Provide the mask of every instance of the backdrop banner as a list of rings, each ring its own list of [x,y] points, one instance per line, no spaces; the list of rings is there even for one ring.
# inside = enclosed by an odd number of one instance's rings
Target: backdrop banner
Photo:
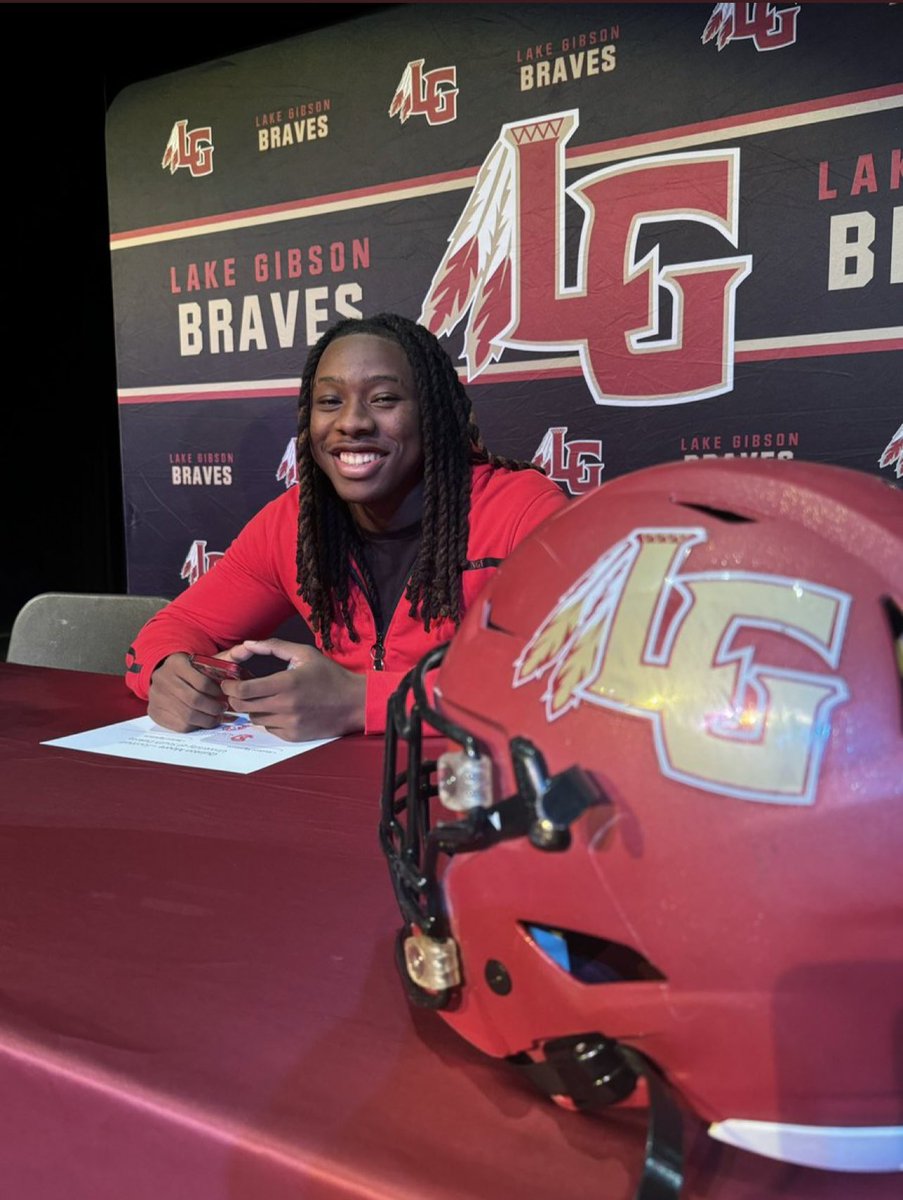
[[[442,338],[472,396],[487,444],[499,452],[537,461],[574,496],[628,470],[683,457],[793,457],[839,463],[897,480],[903,476],[903,401],[898,380],[903,338],[903,5],[405,5],[129,88],[115,100],[108,119],[108,161],[129,585],[132,592],[174,595],[210,568],[251,514],[295,481],[294,436],[298,382],[307,349],[336,318],[393,310],[422,321]]]

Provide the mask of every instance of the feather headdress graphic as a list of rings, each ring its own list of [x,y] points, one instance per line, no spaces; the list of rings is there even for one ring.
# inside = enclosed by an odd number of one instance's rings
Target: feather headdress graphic
[[[408,63],[398,84],[389,109],[389,117],[398,115],[402,126],[412,114],[414,101],[413,67],[422,68],[425,60],[419,59]]]
[[[448,240],[448,248],[434,276],[422,307],[419,321],[438,336],[452,332],[470,309],[465,331],[464,355],[471,380],[491,362],[498,360],[504,347],[500,340],[513,324],[512,279],[512,257],[516,212],[516,152],[507,139],[504,129],[483,164],[468,202]]]
[[[882,454],[879,463],[881,468],[895,466],[895,473],[897,478],[903,478],[903,424],[901,424],[890,440]]]
[[[722,50],[732,38],[734,31],[734,17],[735,7],[734,3],[719,3],[715,7],[709,19],[701,38],[703,45],[715,38],[718,51]]]
[[[514,686],[519,687],[550,672],[543,695],[548,720],[556,719],[581,702],[581,686],[596,676],[601,657],[605,650],[624,588],[640,550],[640,536],[635,532],[606,551],[558,602],[528,642],[515,664]]]
[[[462,325],[466,380],[473,381],[508,351],[575,353],[596,404],[689,402],[730,391],[733,386],[735,290],[752,269],[750,254],[660,265],[658,243],[640,259],[636,258],[636,229],[659,219],[696,221],[714,228],[735,248],[738,243],[738,149],[632,159],[594,171],[567,185],[567,143],[579,125],[579,111],[568,110],[503,125],[479,171],[426,293],[418,321],[440,338]],[[660,316],[661,291],[671,295],[670,317]],[[574,256],[569,250],[568,227],[580,236]],[[569,207],[581,210],[568,221]],[[615,207],[621,216],[607,219]]]

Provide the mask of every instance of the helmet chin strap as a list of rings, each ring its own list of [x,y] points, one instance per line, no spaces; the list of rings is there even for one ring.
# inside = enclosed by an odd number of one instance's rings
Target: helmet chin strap
[[[661,1075],[644,1057],[632,1049],[596,1033],[551,1040],[543,1045],[544,1060],[536,1062],[523,1053],[507,1059],[548,1096],[566,1096],[580,1109],[602,1109],[623,1100],[632,1093],[639,1078],[645,1079],[650,1100],[643,1171],[633,1200],[679,1200],[684,1179],[683,1124],[681,1112]]]

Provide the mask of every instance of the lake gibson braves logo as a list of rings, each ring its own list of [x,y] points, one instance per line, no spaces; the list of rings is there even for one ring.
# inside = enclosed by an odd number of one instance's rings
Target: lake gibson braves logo
[[[398,115],[402,125],[412,116],[419,115],[425,116],[428,124],[437,125],[456,120],[456,98],[459,90],[456,85],[456,66],[447,66],[423,73],[424,59],[418,59],[408,63],[397,86],[389,111],[390,118]]]
[[[190,547],[180,572],[180,578],[188,580],[188,586],[194,585],[200,577],[208,572],[223,556],[225,552],[207,552],[207,540],[195,540]]]
[[[297,450],[295,438],[290,438],[276,472],[277,481],[282,480],[286,489],[293,487],[298,481]]]
[[[878,462],[881,468],[894,466],[897,478],[903,478],[903,424],[901,424],[886,446]]]
[[[549,478],[564,485],[571,496],[581,495],[599,486],[605,463],[601,460],[602,444],[601,439],[567,439],[568,426],[556,426],[548,429],[532,457],[533,464],[539,466]]]
[[[729,42],[751,39],[759,52],[783,48],[795,43],[797,35],[797,17],[800,10],[800,5],[779,7],[771,3],[719,3],[715,7],[707,23],[701,39],[704,45],[715,38],[719,53]]]
[[[841,676],[759,663],[749,635],[759,630],[789,638],[807,647],[833,671],[838,667],[851,597],[830,587],[773,575],[725,570],[686,572],[681,569],[695,546],[707,541],[704,528],[639,528],[607,551],[560,600],[529,641],[515,664],[514,687],[547,677],[542,699],[550,722],[587,703],[650,720],[661,773],[695,788],[741,798],[783,804],[813,804],[833,708],[850,694]]]
[[[192,177],[199,177],[211,174],[213,170],[213,157],[212,128],[208,126],[188,131],[187,120],[179,120],[173,125],[161,164],[164,170],[168,168],[171,175],[181,168],[188,168]]]
[[[638,241],[654,222],[693,221],[712,227],[737,246],[739,150],[695,151],[638,159],[597,170],[565,188],[565,146],[578,125],[579,114],[574,110],[505,125],[484,163],[424,301],[419,320],[437,335],[449,334],[466,316],[464,356],[471,381],[507,349],[578,351],[585,378],[596,403],[653,405],[698,400],[732,390],[735,292],[751,268],[751,256],[745,255],[662,265],[659,243],[640,257]],[[577,283],[565,286],[565,204],[568,196],[578,204],[584,216],[577,259]],[[669,316],[662,313],[662,299],[670,298]]]

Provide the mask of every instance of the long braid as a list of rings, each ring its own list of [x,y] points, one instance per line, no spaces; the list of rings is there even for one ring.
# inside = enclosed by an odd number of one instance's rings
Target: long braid
[[[352,560],[372,596],[376,592],[357,529],[348,509],[314,460],[310,443],[311,390],[322,354],[335,339],[356,334],[379,336],[399,344],[409,362],[418,401],[424,462],[421,542],[405,594],[413,617],[419,616],[427,630],[432,622],[445,618],[461,622],[461,575],[467,560],[472,465],[478,462],[520,470],[532,465],[491,454],[484,446],[469,399],[446,352],[428,330],[404,317],[387,313],[368,318],[345,320],[334,325],[311,350],[302,375],[297,452],[300,495],[297,558],[298,593],[311,608],[310,622],[326,650],[332,649],[331,627],[341,621],[354,641],[360,640],[354,627],[351,585]]]

